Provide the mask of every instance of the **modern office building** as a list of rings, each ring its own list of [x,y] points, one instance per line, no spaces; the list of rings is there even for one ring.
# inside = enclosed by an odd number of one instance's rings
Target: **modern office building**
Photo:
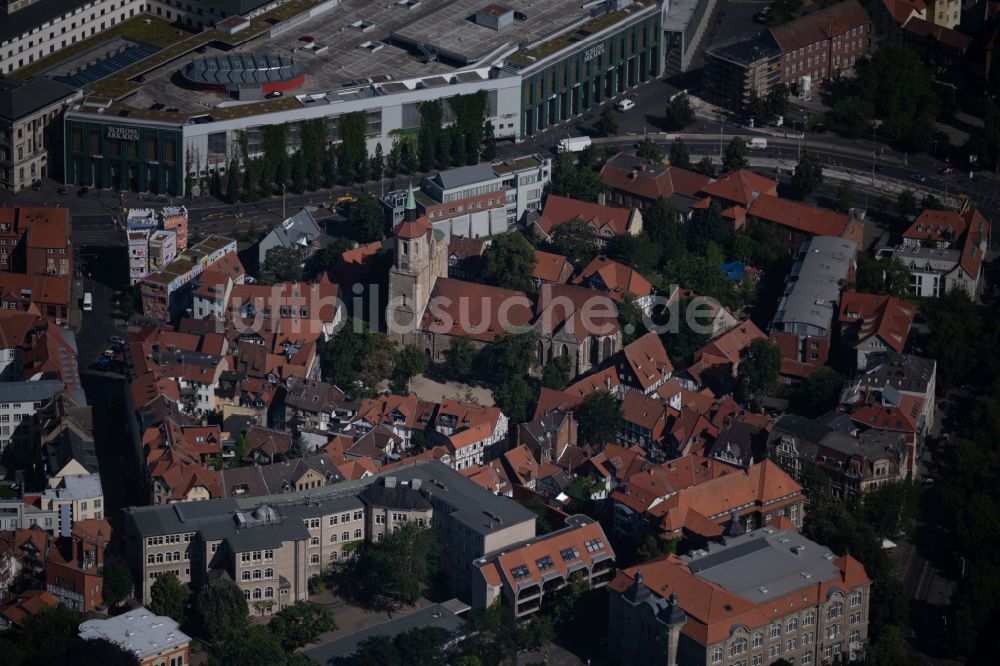
[[[290,153],[302,146],[301,122],[325,118],[330,143],[339,142],[338,119],[351,111],[364,113],[369,151],[379,144],[386,153],[397,139],[414,133],[420,124],[419,103],[443,99],[444,122],[449,125],[456,116],[446,100],[460,94],[486,93],[486,115],[497,138],[519,140],[577,116],[664,73],[666,23],[680,51],[672,57],[675,69],[687,63],[711,10],[712,0],[672,3],[665,0],[609,0],[598,2],[510,0],[489,13],[478,0],[424,0],[379,4],[361,0],[327,0],[291,18],[270,16],[270,7],[239,8],[243,17],[256,17],[255,23],[233,16],[221,22],[188,7],[196,25],[215,25],[223,40],[238,49],[241,84],[204,85],[212,64],[234,57],[234,50],[216,48],[220,39],[194,37],[182,43],[188,50],[169,61],[155,55],[88,85],[89,95],[74,105],[65,122],[65,181],[83,185],[182,195],[190,187],[206,187],[213,173],[224,173],[234,156],[241,162],[264,153],[264,126],[285,125]],[[149,7],[161,11],[181,13],[170,3],[154,1]],[[275,70],[288,73],[272,81]],[[280,54],[277,70],[269,65]],[[270,29],[259,27],[270,18]]]

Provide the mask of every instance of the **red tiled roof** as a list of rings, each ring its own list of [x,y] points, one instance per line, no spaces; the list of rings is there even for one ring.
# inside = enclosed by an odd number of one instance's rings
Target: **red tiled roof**
[[[540,280],[544,282],[560,283],[564,283],[572,272],[572,265],[565,256],[534,249],[535,261],[535,265],[532,271],[532,277]]]
[[[646,334],[624,347],[623,355],[630,368],[633,375],[644,390],[652,386],[665,377],[673,373],[674,368],[658,335],[651,332]]]
[[[882,402],[872,391],[865,395],[864,401],[850,411],[850,418],[858,424],[874,429],[910,433],[916,432],[920,416],[924,407],[924,399],[910,394],[899,394],[899,405],[894,405]]]
[[[548,413],[554,411],[560,411],[564,412],[573,410],[582,403],[582,396],[552,389],[542,386],[539,398],[536,404],[536,409],[533,416],[533,421]]]
[[[841,236],[847,228],[850,220],[848,216],[828,210],[781,198],[776,196],[763,195],[756,198],[749,206],[748,213],[753,216],[782,226],[813,235]]]
[[[898,352],[903,351],[916,311],[915,306],[890,296],[864,294],[852,291],[845,291],[841,296],[839,322],[859,325],[858,342],[862,342],[877,334],[883,341]]]
[[[547,236],[555,227],[576,220],[592,225],[599,231],[608,228],[614,235],[623,235],[628,233],[628,226],[633,210],[624,208],[615,208],[550,194],[546,200],[542,215],[537,224]]]
[[[589,263],[573,281],[573,284],[580,285],[587,283],[600,285],[606,290],[610,292],[615,299],[621,301],[626,294],[632,294],[636,299],[653,293],[653,288],[649,281],[633,268],[602,256],[597,256]]]
[[[403,221],[397,224],[393,231],[393,235],[400,238],[409,239],[414,239],[422,237],[431,232],[432,228],[426,216],[422,216],[412,221]]]
[[[452,236],[449,242],[448,252],[450,257],[454,257],[460,261],[482,255],[485,245],[483,240],[476,238],[471,238],[460,236]]]
[[[726,202],[737,203],[746,207],[756,198],[763,195],[777,196],[777,182],[747,169],[741,169],[727,174],[716,180],[711,182],[704,186],[701,191],[714,199],[720,199]]]
[[[732,364],[738,364],[743,350],[749,347],[754,340],[761,339],[767,339],[767,337],[753,322],[748,320],[712,340],[696,352],[693,360],[698,361],[705,357],[710,357],[721,362],[728,362]]]
[[[901,26],[907,21],[914,12],[919,13],[926,10],[927,6],[924,0],[882,0],[883,6],[895,22]]]
[[[904,238],[920,240],[929,239],[935,241],[957,243],[967,229],[967,221],[958,213],[951,210],[940,211],[927,209],[923,211],[903,234]]]
[[[973,37],[956,31],[947,27],[938,25],[928,20],[913,17],[908,20],[903,27],[905,31],[928,40],[932,40],[945,45],[962,53],[966,51],[973,41]]]
[[[973,279],[977,279],[984,258],[983,254],[989,243],[991,224],[976,208],[970,208],[965,212],[963,218],[968,222],[969,228],[962,249],[960,264],[963,270]]]
[[[710,180],[706,176],[674,166],[667,167],[651,162],[642,163],[634,159],[623,160],[626,166],[616,165],[614,157],[603,166],[600,176],[614,189],[629,193],[646,199],[653,200],[677,194],[692,197]],[[638,164],[637,170],[633,171],[631,164]]]
[[[809,14],[772,29],[770,31],[783,52],[787,53],[840,35],[854,28],[871,23],[869,16],[857,0],[847,0]]]
[[[516,327],[528,325],[532,318],[532,304],[524,292],[440,277],[436,282],[421,324],[422,330],[441,335],[454,335],[490,343],[507,332],[504,326]],[[501,311],[506,317],[506,321],[501,321]]]

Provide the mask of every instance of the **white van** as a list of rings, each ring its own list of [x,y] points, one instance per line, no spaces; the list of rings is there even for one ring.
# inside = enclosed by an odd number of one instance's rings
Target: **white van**
[[[562,139],[558,142],[559,152],[580,152],[592,145],[592,141],[590,137],[571,137]]]
[[[630,110],[635,107],[635,102],[630,99],[623,99],[616,104],[615,107],[618,111],[622,112],[626,112]]]
[[[752,150],[767,150],[767,140],[763,138],[751,138],[747,143],[747,147]]]
[[[83,305],[82,307],[83,311],[88,312],[92,311],[93,307],[93,300],[91,292],[85,292],[83,299]]]

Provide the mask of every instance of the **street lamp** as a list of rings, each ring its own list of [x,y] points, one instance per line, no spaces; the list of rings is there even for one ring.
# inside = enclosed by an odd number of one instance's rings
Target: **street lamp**
[[[282,182],[282,220],[286,220],[286,200],[285,196],[286,192],[286,184]]]

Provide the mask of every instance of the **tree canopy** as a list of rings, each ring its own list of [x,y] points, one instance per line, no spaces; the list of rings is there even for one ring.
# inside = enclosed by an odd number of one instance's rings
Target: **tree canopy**
[[[532,289],[532,274],[536,262],[534,250],[529,241],[520,233],[509,233],[500,235],[493,239],[483,252],[481,276],[486,282],[508,289],[527,291]]]
[[[133,588],[132,575],[127,565],[121,561],[116,561],[104,567],[104,583],[102,592],[104,601],[109,607],[113,607],[131,595]]]
[[[212,639],[224,638],[231,633],[242,631],[249,623],[248,617],[249,609],[244,593],[230,578],[219,578],[204,585],[198,592],[196,606],[201,625]]]
[[[260,276],[262,281],[273,284],[298,281],[302,280],[302,267],[297,252],[291,248],[278,246],[269,249],[261,266]]]
[[[271,618],[268,627],[278,638],[283,649],[288,653],[315,641],[322,633],[338,629],[331,612],[322,606],[303,602],[299,602],[282,609]]]
[[[859,260],[855,278],[856,288],[859,292],[893,296],[897,298],[902,298],[906,297],[910,283],[910,271],[904,263],[896,257],[877,259],[864,254]]]
[[[191,592],[187,585],[182,584],[176,576],[168,572],[161,575],[156,579],[151,587],[151,600],[148,607],[155,614],[169,617],[182,624],[187,616],[187,607]]]
[[[768,340],[756,339],[742,352],[738,370],[739,392],[744,399],[757,398],[773,390],[780,376],[780,369],[781,355],[779,348]]]
[[[623,417],[619,401],[609,391],[599,390],[585,395],[582,403],[575,413],[578,425],[578,436],[580,442],[601,448],[608,442],[614,442],[620,429],[623,425]]]
[[[665,113],[664,124],[667,131],[678,131],[683,129],[692,124],[695,119],[695,115],[689,99],[687,95],[682,93],[674,96],[672,100],[667,103]]]
[[[388,224],[386,216],[382,210],[381,205],[374,195],[369,193],[362,196],[349,205],[347,217],[349,226],[359,242],[366,243],[382,239],[388,231]]]
[[[801,155],[791,182],[791,188],[793,196],[798,199],[803,199],[811,193],[817,187],[823,182],[823,176],[822,167],[818,157],[810,153],[806,152]]]

